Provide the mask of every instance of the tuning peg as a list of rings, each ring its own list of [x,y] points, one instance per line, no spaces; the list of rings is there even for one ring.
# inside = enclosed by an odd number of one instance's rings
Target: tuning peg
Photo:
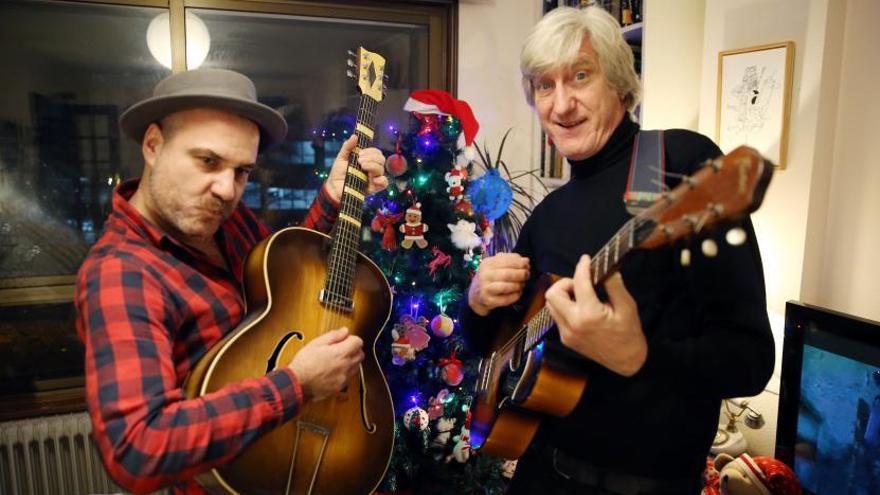
[[[353,79],[357,78],[356,77],[354,73],[350,70],[347,70],[346,73],[347,76]]]
[[[736,227],[729,230],[725,235],[725,239],[728,244],[732,246],[738,246],[743,244],[747,240],[747,235],[745,231],[740,227]]]
[[[704,255],[709,258],[714,258],[718,253],[718,247],[716,242],[712,239],[704,239],[701,244],[701,250]]]
[[[387,74],[383,74],[383,80],[387,82],[388,80],[389,82],[389,75]]]
[[[356,53],[351,50],[347,50],[348,55],[353,56],[351,57],[355,57],[357,56]]]
[[[683,248],[680,254],[680,263],[681,265],[686,267],[690,265],[691,259],[691,254],[689,249],[687,248]]]
[[[347,64],[348,66],[353,68],[357,67],[357,64],[351,59],[347,59]]]

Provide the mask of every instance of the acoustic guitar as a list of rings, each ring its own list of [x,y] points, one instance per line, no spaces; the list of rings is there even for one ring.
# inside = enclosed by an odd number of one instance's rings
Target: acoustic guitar
[[[512,459],[519,458],[531,442],[540,424],[542,415],[565,417],[576,407],[588,383],[589,377],[543,355],[543,339],[554,324],[544,301],[544,293],[557,277],[545,275],[538,280],[534,296],[527,306],[524,317],[517,321],[502,324],[480,363],[472,405],[471,446],[487,454]],[[680,184],[666,193],[642,213],[630,219],[591,260],[591,281],[596,287],[617,271],[629,252],[638,249],[653,249],[668,245],[681,238],[697,234],[722,222],[729,222],[758,209],[773,173],[773,165],[752,148],[742,146],[725,156],[710,161],[692,176],[684,178]]]
[[[264,375],[269,371],[287,366],[303,346],[325,332],[344,326],[363,339],[366,356],[358,371],[342,392],[331,398],[303,404],[297,417],[259,438],[231,462],[201,475],[197,480],[210,492],[227,494],[340,495],[365,495],[374,492],[388,468],[394,440],[394,411],[391,395],[375,352],[376,342],[393,306],[391,289],[381,270],[358,250],[361,230],[361,219],[368,179],[357,163],[357,153],[371,143],[378,104],[383,98],[384,58],[360,47],[349,75],[357,78],[361,95],[355,131],[359,144],[349,158],[339,214],[332,236],[296,226],[280,230],[256,246],[245,261],[244,289],[248,311],[241,324],[222,339],[195,366],[183,387],[190,397],[203,396],[232,383]]]

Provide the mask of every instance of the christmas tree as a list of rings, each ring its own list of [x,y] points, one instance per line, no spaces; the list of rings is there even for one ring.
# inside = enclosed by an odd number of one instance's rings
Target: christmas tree
[[[503,493],[506,483],[503,460],[477,454],[470,449],[468,429],[472,387],[477,374],[478,358],[467,347],[454,317],[465,302],[467,289],[481,258],[492,248],[492,222],[510,207],[512,192],[496,170],[470,182],[474,170],[473,139],[479,127],[468,105],[439,90],[415,91],[404,108],[412,112],[409,132],[397,133],[385,167],[392,180],[387,190],[370,198],[366,213],[371,229],[361,249],[383,270],[395,294],[391,318],[376,347],[395,402],[397,424],[394,451],[381,491],[396,493],[440,494]]]

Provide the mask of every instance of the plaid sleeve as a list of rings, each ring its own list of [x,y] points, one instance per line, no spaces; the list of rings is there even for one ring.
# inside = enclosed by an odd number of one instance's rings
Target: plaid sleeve
[[[329,233],[338,215],[340,203],[330,196],[326,184],[320,189],[301,226],[322,232]]]
[[[229,460],[262,434],[294,416],[302,400],[302,391],[292,372],[287,369],[273,371],[265,376],[229,385],[213,393],[188,400],[179,385],[175,371],[171,333],[177,324],[174,314],[165,309],[171,300],[159,281],[146,267],[118,258],[106,258],[102,261],[87,263],[80,272],[76,297],[78,329],[86,347],[86,395],[93,426],[93,434],[109,474],[124,488],[136,493],[147,493],[194,476]]]

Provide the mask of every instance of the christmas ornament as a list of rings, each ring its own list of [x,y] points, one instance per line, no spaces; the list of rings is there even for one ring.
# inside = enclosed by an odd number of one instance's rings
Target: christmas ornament
[[[407,171],[407,162],[405,157],[401,153],[400,145],[401,139],[400,133],[398,135],[395,153],[391,155],[386,159],[385,166],[386,171],[393,176],[398,177]]]
[[[434,136],[440,137],[441,133],[439,119],[438,115],[436,113],[424,112],[417,112],[413,111],[413,114],[420,123],[420,128],[417,134],[419,137]],[[404,109],[411,112],[405,105]]]
[[[437,246],[432,246],[432,253],[434,257],[428,265],[429,271],[429,275],[434,276],[437,270],[441,267],[448,267],[451,261],[451,256],[447,254],[440,250]]]
[[[406,159],[402,154],[394,153],[387,158],[385,164],[385,168],[388,173],[395,177],[402,175],[407,171],[408,167]]]
[[[429,420],[427,412],[423,409],[417,406],[415,406],[406,411],[403,417],[404,426],[409,430],[425,431],[429,425]]]
[[[491,251],[492,245],[492,241],[494,234],[492,227],[492,222],[487,219],[484,215],[480,221],[480,227],[482,234],[482,246],[484,253],[492,254]]]
[[[394,340],[391,346],[392,356],[392,363],[399,366],[415,359],[415,350],[406,337],[393,329],[392,332],[392,336]]]
[[[488,170],[485,174],[471,182],[467,189],[467,193],[473,205],[475,211],[483,214],[491,221],[500,217],[510,208],[513,197],[513,193],[510,185],[500,174],[498,169],[493,168]]]
[[[434,449],[440,450],[444,449],[449,440],[452,435],[452,431],[457,421],[457,418],[450,418],[442,417],[437,422],[435,429],[437,433],[431,442],[431,447]]]
[[[462,184],[467,177],[467,170],[459,166],[455,166],[450,172],[445,173],[445,180],[449,186],[446,189],[448,196],[451,201],[457,201],[462,199],[464,192],[464,187]]]
[[[461,121],[451,115],[446,117],[446,118],[441,125],[441,130],[447,139],[453,139],[457,138],[460,134],[462,130]]]
[[[401,316],[400,323],[394,327],[393,331],[396,331],[408,340],[409,343],[416,352],[420,351],[426,348],[430,340],[430,336],[427,331],[428,321],[425,317],[421,317],[417,320],[406,314]]]
[[[381,210],[377,210],[376,214],[371,223],[371,229],[376,232],[382,232],[381,246],[383,250],[391,251],[397,248],[396,235],[394,228],[394,224],[398,222],[403,216],[403,214],[391,214],[387,209],[383,208]]]
[[[453,244],[458,248],[465,251],[464,259],[469,262],[473,257],[473,249],[482,246],[482,240],[475,232],[476,228],[476,224],[460,218],[456,224],[447,224],[450,231]]]
[[[465,463],[470,458],[471,450],[469,430],[466,426],[463,426],[459,434],[452,438],[456,442],[451,455],[447,457],[446,461],[450,462],[453,457],[458,463]]]
[[[429,400],[429,404],[427,411],[430,419],[434,420],[444,415],[444,403],[449,395],[449,390],[444,388],[438,393],[436,397],[431,397]]]
[[[463,381],[462,361],[456,358],[456,354],[454,350],[449,357],[440,359],[439,364],[441,368],[441,377],[445,383],[451,386],[457,386]]]
[[[424,233],[429,230],[429,226],[421,221],[422,216],[421,209],[421,203],[415,203],[406,210],[405,221],[407,222],[399,227],[400,232],[404,232],[404,239],[400,245],[405,249],[410,249],[414,243],[420,248],[424,249],[428,244],[424,237]]]
[[[414,115],[435,114],[450,115],[456,117],[460,123],[462,131],[458,136],[457,147],[464,151],[458,155],[456,159],[461,166],[465,166],[476,158],[476,154],[473,148],[473,141],[479,129],[479,125],[468,103],[462,100],[457,100],[448,93],[441,90],[419,90],[411,93],[403,109],[410,112],[418,112]]]
[[[445,338],[452,334],[454,327],[454,320],[445,314],[442,313],[437,315],[431,320],[430,326],[433,334],[438,337]]]
[[[472,205],[467,196],[466,196],[454,205],[453,211],[461,214],[468,217],[472,217],[474,212]]]

